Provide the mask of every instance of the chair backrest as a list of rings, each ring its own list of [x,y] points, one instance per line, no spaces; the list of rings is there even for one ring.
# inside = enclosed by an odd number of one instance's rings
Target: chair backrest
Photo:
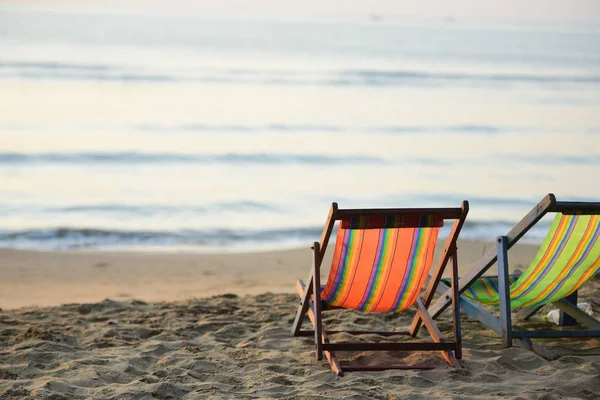
[[[511,279],[510,294],[512,308],[540,306],[564,298],[579,288],[600,269],[600,215],[565,215],[557,213],[550,229],[537,254],[528,267],[515,281]],[[495,304],[499,302],[497,283],[497,277],[483,277],[473,283],[464,293],[466,297],[482,303]]]
[[[596,273],[600,267],[600,215],[565,215],[557,213],[550,230],[535,258],[517,281],[510,286],[511,304],[517,307],[529,307],[541,305],[561,299],[578,289]]]
[[[427,278],[433,262],[433,257],[439,229],[445,220],[437,214],[410,214],[408,215],[375,215],[346,217],[340,220],[330,274],[321,297],[330,306],[373,312],[403,311],[414,304]]]

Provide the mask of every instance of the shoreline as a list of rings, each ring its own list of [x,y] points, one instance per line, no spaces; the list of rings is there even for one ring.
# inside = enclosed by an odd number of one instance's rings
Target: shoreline
[[[269,251],[218,253],[115,252],[97,251],[45,251],[0,249],[0,308],[7,310],[25,307],[45,307],[71,303],[99,302],[107,298],[122,301],[135,299],[150,302],[186,300],[230,293],[238,295],[257,295],[263,293],[295,293],[295,279],[307,277],[311,263],[311,252],[308,245],[303,248]],[[459,270],[462,276],[494,243],[466,240],[458,240]],[[538,246],[529,244],[518,244],[512,248],[509,254],[511,268],[524,268],[534,256]],[[333,248],[329,248],[324,261],[323,279],[327,279]],[[436,258],[445,243],[442,239],[436,246]]]

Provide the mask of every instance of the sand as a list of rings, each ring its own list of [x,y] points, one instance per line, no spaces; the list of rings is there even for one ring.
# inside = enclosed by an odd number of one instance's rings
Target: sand
[[[306,248],[266,252],[211,254],[183,253],[84,252],[52,252],[0,249],[0,307],[6,310],[20,307],[49,306],[77,302],[97,302],[107,298],[118,300],[141,299],[148,302],[182,300],[228,293],[243,295],[271,292],[278,293],[295,293],[295,279],[307,277],[312,258],[311,252],[308,245]],[[459,268],[463,274],[493,244],[476,241],[459,241]],[[522,269],[535,254],[537,247],[529,245],[515,245],[510,253],[511,266]],[[331,251],[328,251],[323,266],[330,265]],[[444,242],[439,240],[436,255],[441,252]],[[323,268],[323,280],[327,277],[328,268]]]
[[[375,352],[339,353],[342,362],[407,364],[418,362],[436,367],[427,371],[354,372],[338,378],[324,361],[315,361],[311,338],[292,338],[290,328],[299,299],[293,293],[294,278],[307,276],[310,259],[309,249],[276,252],[222,255],[40,252],[1,250],[0,345],[0,399],[42,398],[47,399],[197,399],[262,398],[317,399],[335,398],[364,399],[436,398],[593,399],[600,393],[600,342],[596,339],[558,339],[537,341],[560,357],[551,362],[521,348],[503,349],[498,336],[467,316],[463,318],[464,355],[461,369],[450,368],[437,353]],[[367,315],[345,310],[327,313],[325,323],[328,328],[384,329],[408,327],[413,313]],[[460,242],[462,268],[482,254],[484,243]],[[595,310],[600,310],[600,280],[598,276],[580,292],[580,298],[591,302]],[[510,256],[516,267],[536,249],[526,245]],[[437,323],[444,334],[451,335],[451,317],[445,312]],[[526,328],[548,326],[538,317],[521,325]],[[423,328],[419,337],[428,338]],[[350,339],[341,334],[336,340]]]

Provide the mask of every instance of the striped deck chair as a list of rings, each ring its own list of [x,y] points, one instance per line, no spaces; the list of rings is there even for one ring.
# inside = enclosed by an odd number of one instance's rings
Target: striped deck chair
[[[600,203],[568,202],[557,202],[553,194],[549,194],[518,224],[505,236],[498,237],[496,248],[491,249],[459,282],[461,309],[501,335],[504,347],[511,347],[514,339],[520,345],[531,350],[548,359],[555,359],[554,355],[545,349],[531,342],[531,338],[590,337],[600,337],[600,322],[577,308],[577,290],[589,280],[600,268]],[[508,249],[548,212],[556,213],[553,223],[537,254],[527,269],[520,275],[508,275]],[[517,318],[528,318],[549,302],[553,304],[560,310],[559,326],[573,325],[578,322],[590,328],[585,330],[516,331],[512,326],[511,310],[520,309]],[[437,317],[448,303],[448,291],[432,308],[433,318]],[[496,260],[498,264],[498,277],[480,277]],[[500,318],[496,318],[477,303],[500,307]],[[449,290],[448,282],[441,282],[438,290]]]
[[[387,209],[339,209],[336,203],[332,204],[320,241],[313,244],[313,266],[306,284],[301,279],[296,282],[301,301],[293,325],[292,332],[294,336],[314,336],[317,360],[321,360],[324,354],[334,372],[340,376],[347,371],[369,371],[391,369],[428,369],[433,368],[421,365],[405,366],[341,366],[334,351],[427,350],[440,351],[445,360],[453,366],[460,367],[461,350],[459,309],[455,306],[454,321],[454,341],[446,341],[428,313],[427,308],[431,302],[446,266],[451,259],[455,290],[458,283],[456,241],[468,212],[468,204],[465,200],[460,208]],[[377,334],[386,337],[397,335],[408,335],[408,332],[392,331],[381,332],[365,331],[326,331],[322,322],[322,312],[341,308],[369,312],[400,312],[414,306],[434,342],[383,342],[375,343],[353,342],[331,343],[328,336],[344,332],[352,335]],[[439,229],[447,218],[455,220],[441,256],[422,298],[420,294],[432,268],[434,251]],[[320,268],[335,222],[339,221],[333,260],[326,285],[322,287],[320,283]],[[313,326],[313,330],[301,330],[304,316],[308,316]]]

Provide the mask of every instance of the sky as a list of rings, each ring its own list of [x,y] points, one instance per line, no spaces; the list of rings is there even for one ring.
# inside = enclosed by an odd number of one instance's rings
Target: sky
[[[362,19],[375,15],[388,19],[403,19],[410,18],[472,20],[571,22],[600,23],[600,0],[412,0],[267,0],[0,0],[0,4],[20,8],[31,7],[36,8],[68,10],[88,10],[108,12],[147,13],[190,13],[209,16],[254,17],[266,16],[279,18],[305,18]]]

